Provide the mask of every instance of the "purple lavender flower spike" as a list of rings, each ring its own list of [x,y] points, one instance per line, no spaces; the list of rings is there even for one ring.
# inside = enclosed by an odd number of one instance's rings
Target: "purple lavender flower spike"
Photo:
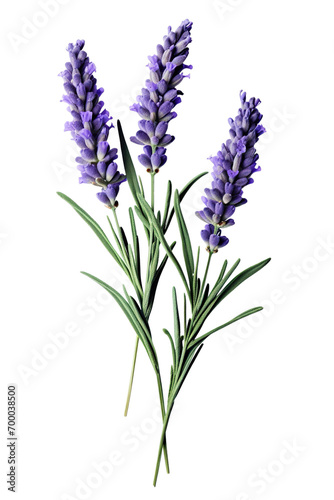
[[[168,28],[168,35],[164,37],[163,45],[157,45],[157,54],[149,57],[150,79],[146,80],[146,88],[142,88],[142,94],[137,97],[138,102],[129,107],[140,115],[139,130],[135,137],[131,137],[131,141],[144,147],[145,154],[139,156],[139,160],[149,173],[156,172],[167,162],[166,151],[165,147],[175,140],[174,136],[167,134],[169,123],[177,115],[174,109],[177,104],[181,102],[182,91],[175,89],[187,75],[183,73],[183,69],[192,69],[192,66],[184,64],[189,54],[188,46],[192,40],[190,36],[192,24],[189,20],[184,20],[175,32]]]
[[[230,118],[228,122],[230,126],[230,137],[218,152],[216,156],[210,158],[213,164],[211,189],[205,189],[205,196],[201,197],[206,208],[195,213],[201,220],[208,224],[202,232],[202,237],[211,250],[212,245],[219,240],[212,237],[218,235],[219,228],[225,228],[234,224],[234,220],[230,218],[233,214],[236,208],[248,202],[243,196],[243,188],[253,182],[252,174],[262,169],[256,166],[259,157],[254,147],[259,138],[265,131],[264,127],[260,123],[262,116],[257,108],[261,101],[253,98],[246,102],[246,92],[240,91],[241,107],[235,119]],[[210,233],[208,227],[213,228]],[[211,243],[208,238],[212,238]],[[220,245],[216,245],[217,250]]]
[[[110,208],[117,206],[116,197],[118,193],[120,184],[126,180],[125,175],[120,173],[115,162],[118,156],[116,148],[111,149],[107,140],[110,130],[113,126],[110,122],[112,118],[107,110],[102,110],[104,102],[99,100],[103,92],[102,88],[97,88],[97,81],[93,74],[96,70],[95,64],[90,62],[83,48],[85,44],[84,40],[79,40],[74,44],[68,44],[68,49],[70,61],[65,64],[66,69],[58,75],[63,77],[66,95],[63,96],[63,101],[69,105],[68,110],[71,114],[73,121],[65,123],[65,131],[71,131],[72,137],[80,149],[80,156],[76,158],[78,170],[81,172],[80,183],[88,183],[102,187],[102,192],[98,193],[97,197]]]

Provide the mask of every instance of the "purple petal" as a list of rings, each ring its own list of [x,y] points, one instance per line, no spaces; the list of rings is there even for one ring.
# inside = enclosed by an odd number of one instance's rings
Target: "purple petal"
[[[165,135],[168,128],[168,123],[164,122],[159,122],[157,126],[155,131],[155,135],[160,139]]]
[[[97,157],[99,161],[103,160],[105,157],[109,149],[109,145],[107,141],[102,141],[98,143],[97,153]]]
[[[203,240],[206,244],[209,244],[210,233],[206,230],[202,230],[201,232],[201,236]]]
[[[81,151],[81,155],[83,159],[89,162],[94,161],[96,161],[97,157],[96,159],[95,153],[94,151],[87,148],[88,149],[82,149]]]
[[[152,169],[150,168],[152,167],[150,158],[147,155],[143,154],[141,155],[139,155],[138,158],[139,161],[144,167]]]
[[[213,250],[219,245],[220,241],[220,236],[216,234],[211,234],[209,238],[209,241],[210,249]]]
[[[110,206],[110,201],[108,197],[105,192],[106,191],[101,191],[96,194],[97,198],[103,203],[108,206]]]
[[[106,179],[109,183],[113,178],[114,176],[117,171],[117,167],[118,168],[116,163],[111,163],[108,167],[106,173]]]
[[[136,135],[137,139],[143,144],[150,145],[151,143],[149,136],[145,132],[141,131],[138,131]]]
[[[158,153],[154,153],[151,157],[151,162],[153,167],[158,168],[161,164],[161,157]]]

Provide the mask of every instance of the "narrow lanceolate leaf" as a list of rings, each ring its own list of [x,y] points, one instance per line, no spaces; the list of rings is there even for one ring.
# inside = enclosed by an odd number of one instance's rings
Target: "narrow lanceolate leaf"
[[[168,395],[168,399],[169,401],[170,393],[172,388],[174,377],[174,370],[173,366],[171,366],[171,370],[170,379]]]
[[[148,268],[148,272],[147,279],[144,292],[143,303],[143,310],[148,312],[151,296],[152,285],[156,274],[158,264],[159,256],[159,241],[154,241],[152,255],[150,259],[150,265]]]
[[[203,344],[201,344],[197,349],[197,347],[193,349],[189,352],[188,357],[184,365],[183,370],[173,388],[171,392],[174,400],[181,388],[191,368],[195,361],[203,346]]]
[[[204,290],[202,300],[202,301],[204,304],[207,299],[209,295],[210,287],[209,283],[207,283]]]
[[[177,269],[186,289],[189,299],[192,303],[192,298],[191,291],[189,288],[186,278],[180,265],[177,259],[173,253],[165,238],[161,227],[158,223],[151,208],[144,198],[140,195],[138,196],[142,210],[144,211],[146,216],[150,221],[155,232],[160,242],[164,248],[167,254],[170,259],[174,264]]]
[[[225,260],[221,269],[220,273],[216,282],[214,288],[217,286],[221,286],[221,284],[224,284],[223,280],[227,266],[228,262],[229,261]],[[232,268],[231,268],[230,272],[232,273],[239,263],[240,261],[240,259],[238,259],[238,260]]]
[[[132,280],[131,280],[138,296],[142,298],[143,296],[142,285],[140,280],[140,276],[138,276],[136,265],[133,252],[131,245],[129,245],[128,248],[129,261],[130,265],[131,273]]]
[[[174,326],[174,339],[175,343],[176,359],[176,367],[177,367],[180,359],[182,346],[181,339],[180,324],[180,320],[178,306],[176,291],[175,287],[174,286],[172,292],[173,300],[173,304]]]
[[[123,249],[122,247],[119,239],[114,228],[110,219],[108,215],[107,218],[107,219],[109,223],[111,230],[113,234],[114,239],[116,243],[121,255],[123,255],[123,259],[124,257]],[[125,257],[126,259],[126,256]]]
[[[271,258],[268,258],[255,265],[252,266],[238,274],[235,278],[232,279],[220,293],[218,297],[218,304],[230,293],[242,283],[250,277],[259,271],[264,267],[270,262]]]
[[[191,334],[190,338],[192,339],[196,337],[203,325],[206,319],[213,309],[217,307],[225,297],[244,281],[263,268],[271,259],[267,259],[249,268],[242,272],[238,275],[225,286],[220,293],[211,299],[210,300],[210,295],[199,313],[198,317],[194,323]],[[223,280],[225,284],[231,275],[233,270],[236,268],[240,261],[239,259],[225,276]]]
[[[227,261],[225,260],[223,265],[219,276],[215,285],[213,289],[204,302],[198,312],[197,317],[197,321],[203,319],[202,324],[204,323],[205,319],[212,311],[216,305],[217,295],[221,289],[231,276],[240,263],[240,259],[238,259],[231,268],[225,275],[225,271],[227,266]]]
[[[129,304],[119,292],[109,285],[98,278],[86,272],[82,272],[82,274],[86,275],[105,289],[115,300],[121,308],[128,319],[133,328],[142,342],[148,355],[155,370],[159,369],[158,368],[157,363],[156,356],[153,350],[146,332],[142,327],[141,322],[139,322],[134,313],[132,308]]]
[[[190,342],[189,347],[194,347],[198,345],[204,341],[204,340],[217,331],[218,331],[226,327],[239,320],[263,310],[263,307],[254,307],[242,313],[236,317],[226,323],[215,328],[198,338],[193,340],[194,341]]]
[[[153,282],[152,280],[151,285],[149,297],[147,311],[148,316],[149,316],[152,309],[159,281],[168,259],[168,255],[165,255],[154,275]],[[172,251],[177,242],[173,242],[170,247]]]
[[[167,189],[165,201],[165,205],[163,218],[162,225],[163,230],[164,230],[166,223],[170,206],[171,197],[172,193],[172,184],[170,180],[169,180],[167,184]]]
[[[208,173],[209,172],[203,172],[195,177],[188,183],[184,187],[180,192],[179,195],[180,203],[181,203],[183,199],[188,192],[195,183],[202,177]],[[174,209],[173,207],[169,215],[164,228],[164,232],[166,232],[172,220],[174,213]]]
[[[125,286],[123,284],[123,289],[128,303],[132,310],[136,319],[140,325],[154,353],[155,353],[155,350],[152,339],[149,325],[139,305],[135,299],[133,298],[135,297],[130,296]]]
[[[147,231],[148,230],[150,229],[150,225],[149,223],[140,209],[136,206],[134,208],[137,215],[140,220]]]
[[[70,198],[64,194],[60,192],[56,193],[74,208],[74,209],[88,225],[94,232],[108,251],[123,270],[129,277],[129,272],[125,263],[119,255],[98,223],[86,212]]]
[[[132,208],[130,206],[129,210],[129,214],[131,226],[133,245],[135,262],[136,266],[137,274],[140,281],[141,281],[141,274],[140,255],[139,240],[136,227],[135,220]]]
[[[193,280],[193,285],[192,285],[194,301],[195,303],[197,302],[198,294],[198,293],[200,289],[198,286],[198,270],[200,254],[200,247],[198,247],[196,263],[194,271]]]
[[[138,200],[138,193],[142,193],[144,195],[143,187],[141,181],[139,182],[129,151],[124,135],[120,121],[118,119],[117,125],[121,147],[122,156],[127,179],[129,186],[136,204],[135,209],[139,218],[143,224],[146,235],[148,238],[148,225],[145,216],[140,207]]]
[[[142,180],[140,176],[138,176],[138,179],[140,187],[140,192],[145,198],[145,194],[143,185]]]
[[[170,341],[172,351],[173,365],[174,370],[175,372],[176,364],[176,352],[173,340],[171,335],[167,329],[163,329],[163,332],[166,334]]]
[[[120,121],[118,119],[117,125],[121,147],[122,154],[124,166],[128,183],[135,201],[137,205],[139,205],[137,195],[140,191],[140,187],[134,166],[129,152],[127,144],[125,139]]]
[[[187,330],[187,301],[186,294],[183,294],[184,298],[183,307],[183,325],[184,337],[186,336]]]
[[[176,189],[174,199],[174,208],[181,237],[183,252],[184,259],[187,271],[189,283],[190,288],[192,288],[193,281],[194,267],[194,262],[192,249],[191,242],[188,231],[187,227],[184,220],[180,205],[180,200],[178,191]]]

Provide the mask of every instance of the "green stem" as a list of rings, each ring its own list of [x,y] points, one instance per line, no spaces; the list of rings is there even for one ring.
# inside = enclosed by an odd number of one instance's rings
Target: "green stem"
[[[162,419],[164,422],[165,416],[165,406],[164,401],[162,384],[161,377],[159,371],[156,372],[159,394],[160,403],[161,409]],[[149,249],[149,257],[148,261],[147,278],[149,275],[149,269],[151,261],[152,253],[152,246],[155,239],[154,230],[151,224],[150,230]],[[151,208],[154,215],[155,205],[155,171],[151,175]],[[165,436],[162,443],[162,448],[164,452],[164,456],[166,468],[168,475],[170,471],[169,467],[169,463],[167,449],[167,445]],[[155,152],[155,146],[152,151]],[[147,280],[146,285],[147,287]]]
[[[118,219],[117,213],[116,211],[116,207],[113,207],[112,209],[119,239],[119,243],[121,246],[121,252],[123,256],[124,260],[128,267],[128,268],[130,272],[130,264],[128,255],[127,250],[125,246],[123,236]]]
[[[130,380],[127,397],[125,409],[124,414],[124,416],[127,416],[132,390],[136,362],[138,349],[139,339],[138,335],[136,338],[134,355],[131,373]]]
[[[166,413],[165,412],[165,406],[164,401],[162,384],[160,374],[161,373],[157,372],[157,380],[159,392],[159,396],[161,409],[162,419],[164,423],[164,421]],[[166,438],[164,438],[163,446],[164,456],[167,474],[169,474],[170,473],[168,456]]]
[[[205,272],[203,279],[202,285],[199,294],[198,301],[201,299],[205,286],[208,273],[212,256],[212,252],[210,250]]]
[[[127,396],[126,404],[124,414],[124,416],[127,416],[132,392],[133,382],[137,357],[138,347],[139,341],[139,337],[137,336],[136,338],[134,355],[131,372],[130,379]],[[123,249],[123,255],[127,262],[128,262],[126,251],[126,248],[124,248],[122,233],[119,223],[116,211],[116,208],[113,208],[114,219],[120,239],[121,244]]]
[[[113,212],[116,225],[119,236],[121,237],[122,235],[118,219],[116,211],[116,209],[114,206],[112,209]],[[121,240],[122,242],[122,239]]]
[[[154,214],[154,195],[155,187],[154,183],[155,177],[155,173],[151,173],[151,207]]]
[[[157,460],[154,478],[153,485],[156,486],[157,479],[159,471],[160,465],[161,460],[162,450],[166,441],[166,431],[168,424],[170,416],[174,403],[176,396],[173,392],[171,387],[167,409],[166,413],[163,420],[163,427],[159,447]],[[186,341],[185,342],[181,356],[180,362],[174,380],[173,388],[174,387],[180,375],[188,346]]]
[[[166,438],[166,432],[170,416],[173,406],[174,402],[173,402],[167,407],[167,411],[165,415],[164,420],[161,437],[159,447],[157,460],[155,472],[154,476],[153,485],[156,486],[159,471],[161,459],[162,451]]]
[[[204,275],[201,287],[196,301],[195,304],[192,309],[192,315],[189,328],[189,332],[191,332],[198,313],[199,307],[201,303],[202,294],[203,294],[205,287],[207,277],[213,252],[209,252],[209,255]],[[187,337],[189,340],[189,335]]]

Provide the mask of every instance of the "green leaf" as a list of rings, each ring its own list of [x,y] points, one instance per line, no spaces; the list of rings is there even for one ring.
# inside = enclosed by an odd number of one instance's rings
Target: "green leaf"
[[[122,247],[119,239],[114,228],[110,219],[108,215],[107,218],[109,225],[113,234],[114,239],[120,252],[123,256],[124,259],[124,257],[123,248]]]
[[[145,217],[140,209],[136,206],[135,205],[134,209],[138,217],[142,223],[144,227],[148,230],[150,229],[150,225],[146,218]]]
[[[123,245],[124,249],[125,252],[128,253],[128,243],[126,235],[124,230],[123,227],[120,226],[120,233],[121,241]]]
[[[205,287],[202,299],[202,300],[204,304],[207,299],[209,294],[210,288],[210,286],[208,282]]]
[[[141,274],[140,257],[139,238],[138,238],[135,220],[132,208],[130,206],[129,210],[129,214],[131,227],[133,244],[134,253],[134,257],[135,261],[137,274],[140,282],[141,280]]]
[[[192,286],[194,301],[196,303],[198,298],[198,294],[200,289],[200,283],[198,287],[198,270],[200,254],[200,246],[198,246],[197,256],[195,268],[193,278],[193,282]]]
[[[146,312],[150,309],[149,307],[152,294],[151,296],[152,284],[156,274],[159,257],[159,242],[155,241],[152,246],[153,247],[152,251],[152,255],[148,269],[147,282],[146,280],[145,291],[143,301],[143,308]]]
[[[138,179],[140,186],[140,193],[145,197],[144,189],[141,177],[139,176],[138,175]]]
[[[138,193],[142,193],[144,196],[144,192],[141,180],[138,179],[129,151],[124,135],[120,121],[118,119],[117,125],[121,147],[122,156],[126,175],[129,186],[136,204],[138,207],[134,207],[136,211],[139,218],[143,224],[146,235],[148,238],[148,225],[144,215],[139,207],[138,197]],[[141,212],[140,216],[138,212]]]
[[[191,292],[187,283],[185,276],[181,267],[177,259],[173,253],[165,238],[161,227],[158,223],[150,206],[143,197],[139,193],[139,199],[142,210],[144,211],[147,218],[151,223],[154,230],[160,242],[161,243],[170,259],[174,264],[177,269],[186,289],[189,299],[192,302]]]
[[[139,322],[132,308],[129,304],[119,292],[109,285],[98,278],[86,272],[81,272],[83,274],[99,284],[101,286],[112,296],[121,308],[140,339],[141,340],[155,370],[159,369],[158,368],[156,357],[156,355],[152,349],[152,347],[145,331],[142,327],[141,322]]]
[[[163,329],[163,332],[166,334],[170,341],[172,351],[173,363],[173,367],[175,371],[176,365],[176,353],[174,343],[171,335],[167,329]]]
[[[140,325],[142,329],[145,334],[145,336],[150,344],[153,351],[155,354],[155,349],[153,343],[150,328],[146,318],[145,317],[139,305],[135,299],[133,298],[135,297],[130,296],[126,289],[125,285],[123,285],[123,289],[128,303],[132,310],[136,319]]]
[[[180,359],[182,346],[181,339],[180,324],[180,320],[178,307],[177,296],[175,287],[174,286],[172,290],[173,304],[174,326],[174,336],[176,355],[176,369],[177,367]]]
[[[180,192],[179,196],[180,200],[180,204],[187,193],[196,182],[205,175],[209,172],[203,172],[195,177],[190,181],[184,187]],[[173,207],[168,218],[166,224],[164,228],[164,232],[165,234],[172,220],[174,213],[174,209]]]
[[[173,400],[175,399],[181,388],[190,370],[193,365],[203,346],[203,344],[202,344],[197,348],[192,349],[189,354],[187,360],[185,364],[182,372],[175,386],[171,392],[173,392]]]
[[[170,180],[168,180],[167,187],[167,189],[165,201],[164,215],[163,216],[162,227],[165,228],[166,222],[167,219],[170,206],[171,197],[172,193],[172,184]]]
[[[168,399],[169,401],[170,393],[172,388],[174,377],[174,370],[173,366],[171,366],[171,370],[170,379],[168,395]]]
[[[128,269],[124,261],[119,255],[98,223],[86,212],[70,198],[61,192],[56,192],[59,196],[72,206],[72,207],[88,225],[94,232],[108,251],[123,270],[126,274],[130,277]]]
[[[194,339],[191,343],[190,341],[189,347],[194,347],[201,343],[207,338],[214,333],[226,327],[239,320],[263,310],[263,307],[254,307],[240,314],[231,320],[226,323],[215,328],[203,335],[197,339]]]
[[[180,204],[180,200],[178,191],[176,189],[174,199],[174,208],[181,237],[183,252],[184,259],[187,271],[189,283],[190,288],[192,288],[194,271],[194,262],[191,242],[188,231],[181,209]]]
[[[147,310],[147,314],[149,315],[152,309],[158,284],[161,276],[166,264],[168,259],[168,255],[165,255],[154,275],[153,282],[152,280],[151,286],[148,304]],[[173,242],[170,246],[170,247],[172,251],[176,244],[176,242]]]
[[[124,166],[128,183],[135,201],[137,205],[139,205],[137,195],[140,191],[140,187],[136,173],[129,151],[123,132],[121,124],[118,119],[117,124],[118,130]]]
[[[131,245],[128,245],[128,252],[130,265],[131,273],[131,280],[134,287],[138,296],[141,298],[143,297],[143,293],[142,286],[140,279],[140,278],[137,273],[137,270],[133,252]]]
[[[227,265],[227,260],[224,261],[223,265],[215,285],[211,292],[206,299],[202,303],[201,307],[199,311],[199,314],[207,309],[213,302],[216,299],[217,295],[221,289],[228,280],[240,263],[240,259],[238,259],[225,276],[225,273]]]
[[[187,301],[186,294],[183,294],[184,299],[183,306],[183,315],[184,319],[183,322],[183,326],[184,336],[186,336],[187,328]]]
[[[271,259],[266,259],[258,264],[254,265],[242,272],[229,282],[223,290],[219,294],[215,296],[210,298],[211,294],[210,295],[205,303],[202,307],[198,314],[198,317],[194,323],[189,340],[194,339],[202,327],[207,318],[214,308],[218,306],[225,297],[244,281],[250,277],[264,267]],[[240,258],[236,262],[225,276],[223,280],[224,284],[227,281],[240,262]]]
[[[230,281],[217,297],[217,304],[218,304],[237,287],[246,280],[262,269],[264,267],[270,262],[271,258],[268,258],[255,265],[252,266],[238,274],[234,279]]]

